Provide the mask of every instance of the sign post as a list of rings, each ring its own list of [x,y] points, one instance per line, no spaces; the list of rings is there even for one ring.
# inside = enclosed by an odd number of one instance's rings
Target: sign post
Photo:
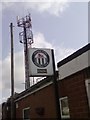
[[[56,110],[57,114],[57,120],[61,120],[60,107],[59,98],[58,85],[56,74],[55,68],[55,64],[54,55],[54,51],[52,49],[52,57],[53,65],[52,63],[53,67],[53,77],[54,75],[53,79],[53,83],[55,96],[56,106],[56,108],[57,112]]]
[[[57,120],[61,120],[60,109],[59,99],[58,86],[56,74],[55,67],[54,53],[53,49],[49,49],[37,48],[30,48],[28,49],[28,53],[29,69],[29,76],[32,77],[30,76],[35,77],[37,77],[44,76],[42,77],[47,76],[53,76],[53,83],[55,98],[56,106]]]

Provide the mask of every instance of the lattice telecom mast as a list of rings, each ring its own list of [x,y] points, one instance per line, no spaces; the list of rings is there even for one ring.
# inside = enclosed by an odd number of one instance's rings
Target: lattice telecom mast
[[[19,33],[20,40],[21,41],[19,42],[24,44],[24,48],[25,60],[25,89],[28,89],[30,86],[29,74],[28,59],[28,51],[27,53],[28,49],[28,46],[32,47],[31,46],[32,42],[33,44],[33,40],[32,27],[31,18],[30,14],[24,17],[19,19],[19,17],[17,17],[17,23],[18,27],[22,27],[23,29],[23,31]]]

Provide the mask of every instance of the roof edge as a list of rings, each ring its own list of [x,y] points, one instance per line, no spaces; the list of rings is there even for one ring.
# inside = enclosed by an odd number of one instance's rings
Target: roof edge
[[[66,63],[72,60],[82,54],[89,50],[90,50],[90,43],[88,43],[88,44],[75,52],[69,56],[57,63],[57,67],[59,68],[60,67]]]

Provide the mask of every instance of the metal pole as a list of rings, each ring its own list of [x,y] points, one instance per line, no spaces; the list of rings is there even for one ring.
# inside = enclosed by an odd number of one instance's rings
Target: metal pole
[[[28,50],[27,41],[26,28],[24,24],[24,45],[25,59],[25,89],[28,89],[30,86],[29,78],[29,74],[28,61]]]
[[[51,50],[52,51],[52,55],[53,67],[53,83],[55,96],[56,107],[57,119],[57,120],[61,120],[60,107],[59,98],[58,85],[56,74],[55,67],[55,63],[54,56],[54,52],[55,51]]]
[[[10,24],[11,40],[11,120],[15,119],[14,118],[14,62],[13,49],[13,23]]]

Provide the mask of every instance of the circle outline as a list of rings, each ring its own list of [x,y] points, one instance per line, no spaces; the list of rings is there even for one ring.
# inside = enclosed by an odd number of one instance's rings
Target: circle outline
[[[34,51],[34,53],[32,55],[32,60],[34,64],[38,67],[43,68],[47,66],[48,66],[49,62],[50,62],[50,58],[47,52],[43,50],[38,50]],[[42,65],[37,63],[35,60],[36,53],[37,55],[39,53],[43,53],[47,58],[47,59],[46,63]]]

